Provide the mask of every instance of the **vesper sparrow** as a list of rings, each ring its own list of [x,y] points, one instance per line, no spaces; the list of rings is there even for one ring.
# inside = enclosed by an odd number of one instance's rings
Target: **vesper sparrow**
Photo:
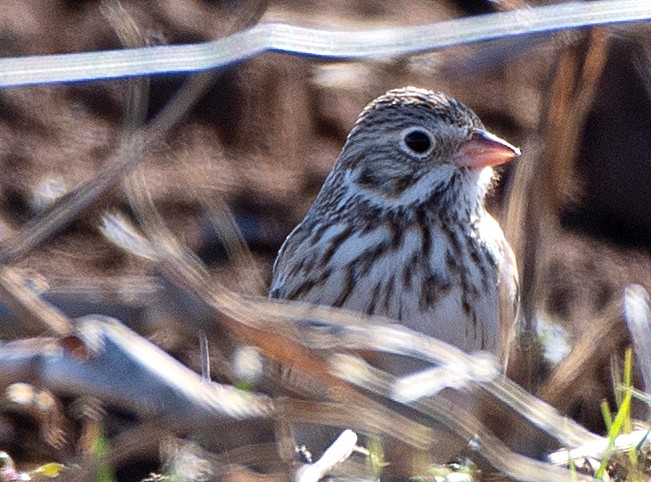
[[[410,328],[445,341],[467,351],[482,349],[500,355],[504,341],[500,322],[500,308],[513,318],[517,301],[518,281],[514,257],[499,225],[484,209],[484,198],[493,177],[493,166],[512,160],[520,154],[518,149],[487,131],[475,113],[459,102],[441,93],[410,87],[390,91],[371,102],[362,112],[350,134],[337,161],[305,218],[286,239],[275,262],[270,294],[272,298],[298,300],[389,317]],[[500,297],[508,299],[506,306],[500,307]]]

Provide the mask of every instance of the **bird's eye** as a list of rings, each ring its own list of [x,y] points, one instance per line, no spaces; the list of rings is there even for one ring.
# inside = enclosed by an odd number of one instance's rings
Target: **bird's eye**
[[[431,152],[434,146],[434,140],[431,134],[422,128],[417,127],[413,127],[404,130],[401,134],[401,147],[409,154],[414,155],[414,154],[420,157],[427,155]]]

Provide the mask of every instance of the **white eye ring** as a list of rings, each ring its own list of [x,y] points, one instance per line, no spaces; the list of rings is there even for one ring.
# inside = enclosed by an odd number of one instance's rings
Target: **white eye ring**
[[[433,150],[435,145],[435,141],[432,135],[425,128],[417,126],[413,126],[403,130],[400,134],[400,148],[409,155],[421,158],[428,156]]]

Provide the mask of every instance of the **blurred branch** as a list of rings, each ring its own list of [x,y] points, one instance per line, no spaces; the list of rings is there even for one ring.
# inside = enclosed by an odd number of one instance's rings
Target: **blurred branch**
[[[346,427],[365,433],[378,434],[382,436],[390,436],[413,447],[426,450],[431,449],[437,442],[436,432],[430,427],[418,422],[387,408],[387,406],[370,400],[362,406],[339,402],[319,402],[307,401],[285,398],[277,402],[278,410],[282,413],[283,421],[293,424],[307,424]]]
[[[507,237],[516,246],[520,248],[516,255],[521,267],[522,311],[526,323],[525,330],[530,330],[535,311],[545,296],[544,290],[547,285],[544,279],[549,247],[557,233],[557,219],[559,208],[567,192],[566,188],[574,178],[574,165],[577,154],[582,129],[598,84],[608,51],[610,34],[603,29],[592,29],[584,43],[576,43],[561,52],[551,88],[551,94],[545,120],[546,124],[542,150],[533,149],[537,159],[529,158],[530,162],[522,162],[517,165],[508,202],[506,219]]]
[[[137,128],[145,113],[145,101],[148,88],[147,80],[137,81],[130,86],[125,115],[125,125],[129,130],[115,150],[95,176],[55,204],[47,212],[28,221],[14,236],[0,243],[0,264],[10,264],[33,249],[56,232],[66,226],[82,212],[91,205],[108,189],[118,182],[138,165],[170,131],[192,107],[213,82],[216,74],[208,72],[192,76],[160,113],[144,127]],[[123,43],[130,45],[142,43],[142,39],[136,26],[125,11],[117,4],[106,2],[102,5],[104,13]],[[130,57],[131,53],[138,50],[149,52],[148,48],[117,51]],[[239,21],[234,21],[233,28],[241,28],[243,24]],[[249,16],[244,16],[245,22],[253,19]]]
[[[27,331],[33,335],[39,335],[45,332],[61,336],[66,336],[72,334],[74,330],[72,323],[62,312],[52,305],[41,299],[30,284],[29,280],[22,278],[17,270],[4,266],[0,266],[0,299],[17,314],[23,327],[27,327]]]
[[[321,30],[277,23],[262,23],[251,28],[211,42],[187,45],[145,47],[126,50],[77,53],[0,59],[0,87],[114,78],[180,72],[194,72],[218,68],[269,51],[276,51],[334,59],[405,55],[475,42],[549,32],[559,30],[651,19],[651,4],[637,0],[602,0],[589,2],[574,2],[489,14],[419,26],[355,32]]]
[[[152,423],[141,424],[136,428],[128,430],[116,436],[107,459],[111,467],[117,467],[131,460],[146,456],[153,457],[157,456],[160,450],[161,442],[171,435],[160,424]],[[81,464],[64,470],[57,479],[63,482],[83,482],[97,479],[98,468],[101,463],[108,462],[97,456],[85,456]]]
[[[651,441],[649,439],[649,429],[645,428],[617,436],[614,442],[614,447],[608,446],[613,442],[607,437],[602,437],[588,444],[570,450],[564,449],[551,454],[547,457],[551,464],[562,466],[566,465],[570,459],[577,461],[588,457],[598,461],[602,460],[607,454],[611,453],[613,449],[617,451],[626,451],[634,448],[639,451],[644,447],[648,446]]]
[[[610,304],[592,323],[590,333],[580,337],[572,350],[556,368],[540,390],[537,395],[562,411],[570,407],[577,394],[576,387],[579,382],[605,358],[609,357],[627,334],[621,321],[622,304],[619,300]]]
[[[0,344],[0,385],[5,386],[17,381],[22,381],[46,388],[56,393],[74,395],[88,395],[146,415],[160,417],[176,427],[203,427],[229,420],[269,417],[274,410],[270,397],[237,390],[231,387],[203,381],[200,376],[142,337],[111,318],[95,315],[76,320],[76,335],[64,338],[59,342],[48,339],[15,341]],[[127,378],[115,374],[128,374]]]
[[[250,250],[228,206],[222,197],[217,196],[213,199],[205,200],[208,215],[217,235],[222,243],[237,272],[239,283],[243,292],[254,294],[262,294],[266,292],[266,286],[259,268],[256,265]]]
[[[139,164],[143,159],[193,105],[212,81],[212,75],[205,74],[192,77],[175,97],[155,119],[146,126],[127,136],[106,161],[102,169],[89,181],[58,202],[42,216],[37,216],[23,225],[19,232],[0,244],[0,264],[8,264],[15,261],[58,231],[67,225],[92,204],[109,188],[119,181]]]
[[[357,441],[357,435],[351,430],[347,429],[341,433],[337,439],[331,444],[320,459],[313,463],[303,465],[297,471],[294,479],[298,482],[317,482],[328,474],[329,471],[336,465],[347,459],[354,452]]]
[[[469,446],[483,456],[498,470],[517,480],[548,482],[569,480],[570,474],[567,470],[554,467],[550,465],[513,452],[482,423],[475,414],[469,412],[462,406],[455,403],[452,411],[447,404],[435,399],[422,399],[404,403],[408,406],[441,422],[459,436],[468,441]],[[349,371],[348,367],[341,367],[339,374],[354,383],[379,395],[389,398],[395,383],[389,375],[368,365],[364,364],[365,377],[357,377],[353,380],[348,375]],[[576,480],[592,480],[579,476]],[[357,363],[365,363],[358,359]],[[358,373],[363,370],[353,370]]]
[[[651,394],[651,311],[649,294],[642,285],[633,284],[626,287],[624,295],[623,305],[624,317],[630,332],[637,364],[642,374],[642,378],[644,383],[644,390],[647,394]]]
[[[117,0],[103,0],[100,4],[100,11],[111,27],[119,38],[120,42],[124,48],[136,48],[146,46],[146,41],[135,21]],[[135,130],[144,122],[147,112],[150,82],[149,78],[145,77],[130,78],[127,85],[128,89],[124,109],[123,124],[125,131]]]

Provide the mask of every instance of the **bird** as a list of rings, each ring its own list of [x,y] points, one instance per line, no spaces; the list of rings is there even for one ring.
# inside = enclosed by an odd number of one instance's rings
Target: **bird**
[[[485,350],[503,359],[509,331],[503,325],[514,323],[518,302],[518,280],[516,260],[499,224],[486,210],[484,200],[495,179],[493,167],[515,159],[520,155],[519,149],[488,131],[475,113],[459,101],[442,93],[414,87],[404,87],[388,91],[369,103],[362,111],[349,134],[338,158],[303,220],[286,238],[274,262],[269,298],[343,308],[365,314],[385,317],[409,328],[453,345],[467,352]]]

